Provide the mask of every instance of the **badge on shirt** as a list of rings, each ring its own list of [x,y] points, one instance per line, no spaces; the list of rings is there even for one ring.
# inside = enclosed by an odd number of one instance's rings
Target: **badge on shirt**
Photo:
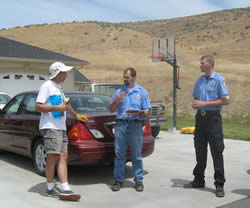
[[[215,87],[216,83],[217,82],[213,81],[211,83],[212,87]]]
[[[140,99],[140,95],[138,93],[136,96],[136,100],[139,100]]]
[[[224,81],[223,79],[222,84],[226,89],[227,87],[227,85],[225,80]]]

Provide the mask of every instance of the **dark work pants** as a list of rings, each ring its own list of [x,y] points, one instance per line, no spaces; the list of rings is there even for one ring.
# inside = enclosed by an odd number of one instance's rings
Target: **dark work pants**
[[[214,167],[214,174],[215,186],[223,186],[225,182],[224,171],[224,167],[223,154],[224,146],[222,126],[222,120],[221,116],[219,112],[213,112],[206,114],[208,115],[202,116],[198,111],[196,115],[196,122],[195,127],[196,125],[194,136],[194,143],[196,154],[196,159],[197,163],[193,171],[193,175],[195,176],[195,181],[202,183],[206,181],[204,180],[205,176],[205,172],[207,161],[207,147],[209,143],[212,156]]]

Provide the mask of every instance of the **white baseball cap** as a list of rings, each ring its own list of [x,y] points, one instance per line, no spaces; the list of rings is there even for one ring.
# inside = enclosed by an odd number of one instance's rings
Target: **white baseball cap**
[[[55,62],[51,64],[49,68],[50,74],[50,75],[49,79],[53,79],[54,78],[60,73],[58,72],[66,72],[71,70],[72,68],[73,70],[73,66],[67,66],[61,62]]]

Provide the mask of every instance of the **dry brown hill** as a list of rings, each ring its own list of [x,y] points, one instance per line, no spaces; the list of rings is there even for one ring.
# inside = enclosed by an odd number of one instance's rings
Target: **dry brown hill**
[[[130,23],[122,23],[121,25],[128,28],[148,34],[152,37],[156,37],[175,36],[178,44],[184,47],[188,47],[197,53],[203,53],[212,54],[219,58],[226,58],[235,61],[249,63],[250,59],[246,60],[245,56],[250,54],[250,7],[248,8],[227,10],[199,15],[165,20],[160,20]]]
[[[214,55],[216,62],[216,71],[220,73],[227,78],[231,101],[230,105],[224,108],[224,114],[231,115],[238,114],[245,115],[249,115],[250,111],[250,80],[250,8],[243,8],[216,12],[188,17],[163,20],[116,24],[101,22],[79,22],[37,25],[30,25],[23,27],[18,27],[6,30],[4,29],[0,30],[0,36],[6,37],[40,47],[89,61],[91,63],[80,71],[91,80],[96,81],[122,82],[122,72],[126,67],[131,66],[136,68],[138,72],[137,82],[146,88],[149,92],[152,99],[163,100],[168,107],[168,111],[172,111],[172,67],[166,63],[153,64],[148,57],[151,55],[151,43],[153,37],[170,36],[176,36],[177,50],[177,61],[181,69],[180,84],[182,89],[178,91],[177,112],[194,113],[190,105],[193,86],[196,79],[201,75],[199,69],[199,59],[201,55],[208,54]]]

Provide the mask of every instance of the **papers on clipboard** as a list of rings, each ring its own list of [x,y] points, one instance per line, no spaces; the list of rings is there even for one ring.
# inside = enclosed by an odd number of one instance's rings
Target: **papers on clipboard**
[[[122,115],[130,115],[134,113],[138,113],[143,111],[142,110],[134,109],[129,109]]]

